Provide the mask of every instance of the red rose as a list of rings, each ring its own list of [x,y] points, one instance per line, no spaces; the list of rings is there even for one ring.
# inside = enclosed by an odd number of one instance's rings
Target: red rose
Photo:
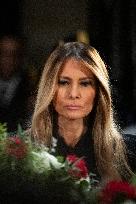
[[[132,200],[136,200],[136,187],[126,182],[118,181],[112,181],[108,183],[102,191],[101,193],[101,197],[100,199],[102,204],[110,204],[114,203],[114,201],[120,194],[125,196],[124,197],[124,198]]]
[[[21,145],[21,141],[22,142],[20,138],[16,136],[12,136],[12,137],[7,138],[10,139],[8,140],[14,143],[19,145],[20,143]]]
[[[70,174],[76,178],[86,178],[88,175],[88,170],[86,166],[86,164],[84,160],[79,158],[75,155],[68,155],[66,159],[66,161],[70,164],[69,169],[70,170],[68,170]]]
[[[18,159],[22,159],[26,156],[27,150],[26,144],[24,143],[25,142],[18,137],[16,136],[12,137],[9,137],[7,143],[6,149],[7,153],[8,154],[12,156],[13,156]]]

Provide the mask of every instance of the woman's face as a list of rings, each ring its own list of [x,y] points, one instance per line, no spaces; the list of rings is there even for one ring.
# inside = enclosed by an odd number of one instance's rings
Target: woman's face
[[[94,105],[94,101],[96,94],[96,81],[94,76],[90,70],[83,65],[81,61],[78,61],[72,58],[68,60],[64,64],[63,68],[59,74],[58,78],[58,82],[54,99],[53,100],[53,104],[55,109],[59,116],[61,116],[65,118],[74,120],[77,119],[82,119],[88,115],[91,112]]]

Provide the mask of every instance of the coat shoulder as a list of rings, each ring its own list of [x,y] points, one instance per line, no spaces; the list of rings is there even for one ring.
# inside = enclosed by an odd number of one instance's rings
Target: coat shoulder
[[[127,151],[128,162],[131,168],[135,173],[136,171],[136,135],[132,134],[123,134],[123,138],[126,145]]]

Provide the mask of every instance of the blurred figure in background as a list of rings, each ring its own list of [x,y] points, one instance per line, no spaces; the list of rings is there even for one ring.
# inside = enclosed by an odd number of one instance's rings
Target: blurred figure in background
[[[23,68],[24,47],[21,39],[13,36],[4,36],[0,38],[0,122],[2,123],[6,122],[7,124],[8,130],[9,132],[14,131],[16,131],[18,124],[21,124],[23,128],[24,127],[27,114],[27,110],[29,94],[29,83],[27,75]]]

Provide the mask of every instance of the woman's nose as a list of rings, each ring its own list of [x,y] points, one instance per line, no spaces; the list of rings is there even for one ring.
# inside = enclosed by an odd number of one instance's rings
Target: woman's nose
[[[77,85],[74,85],[70,87],[69,92],[69,97],[73,99],[78,98],[82,97],[81,96],[80,89]]]

